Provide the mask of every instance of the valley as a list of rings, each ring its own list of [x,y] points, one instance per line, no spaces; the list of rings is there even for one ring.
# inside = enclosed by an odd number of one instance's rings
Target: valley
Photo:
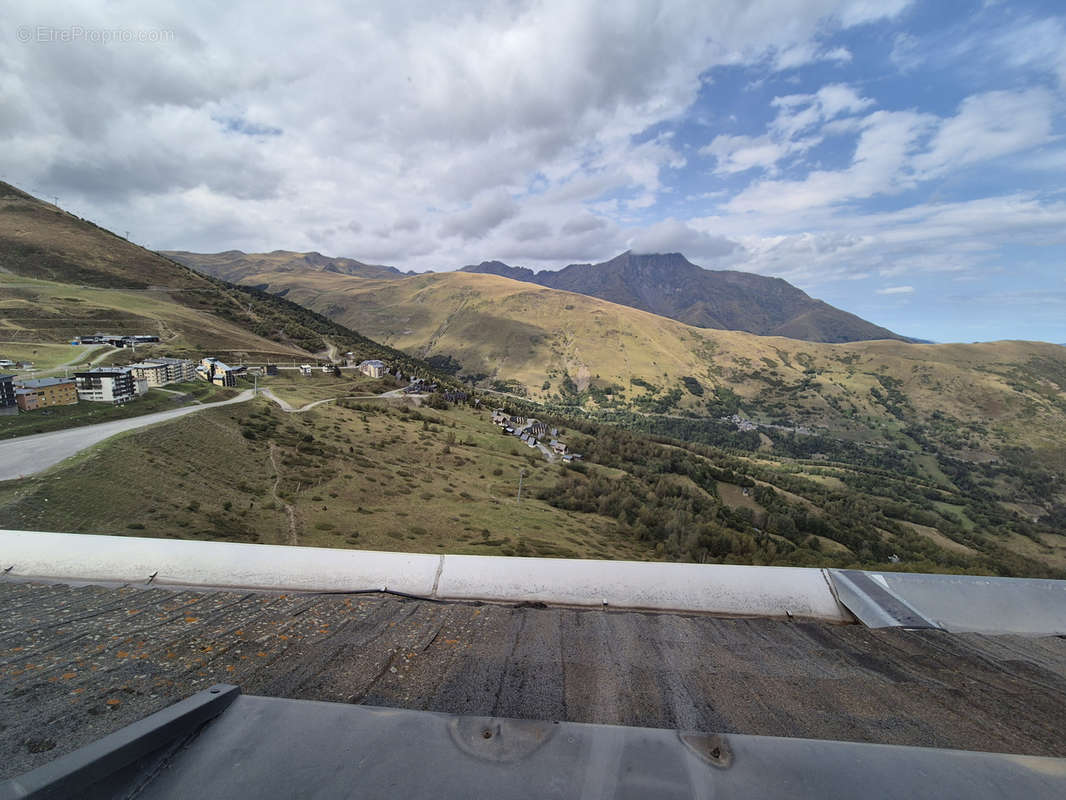
[[[219,253],[212,264],[241,286],[190,269],[7,187],[0,203],[0,334],[13,360],[32,361],[39,374],[61,374],[73,363],[126,364],[132,359],[123,348],[70,347],[71,337],[100,331],[156,334],[161,341],[137,347],[137,358],[219,356],[230,363],[290,366],[258,380],[265,394],[244,403],[215,407],[108,439],[40,474],[0,483],[0,526],[17,528],[403,551],[840,567],[1060,577],[1066,566],[1066,347],[1023,341],[933,345],[890,339],[833,343],[697,326],[609,300],[480,271],[419,274],[311,253]],[[244,376],[224,390],[204,382],[158,390],[125,407],[71,406],[0,419],[0,437],[64,428],[180,404],[208,403],[252,387]],[[567,463],[508,434],[492,422],[494,409],[564,431],[566,444],[585,458]],[[381,360],[375,377],[350,372],[366,359]],[[431,389],[407,383],[424,377]]]
[[[1024,523],[1015,512],[983,497],[983,474],[959,473],[940,483],[917,474],[904,461],[889,469],[841,461],[813,461],[656,438],[615,425],[545,417],[583,460],[556,464],[492,424],[488,409],[434,399],[432,408],[412,398],[364,398],[347,380],[325,375],[309,378],[303,389],[291,378],[280,379],[273,392],[294,405],[315,396],[342,399],[289,413],[267,398],[216,408],[111,439],[39,475],[0,484],[0,523],[3,527],[399,551],[851,567],[1042,576],[1066,575],[1066,539],[1049,526]],[[1014,489],[1021,481],[1008,471],[995,477]]]
[[[808,428],[844,440],[919,452],[925,439],[939,452],[981,461],[1011,450],[1025,449],[1036,463],[1061,470],[1066,449],[1066,349],[1056,345],[1028,342],[928,345],[886,340],[829,344],[692,327],[659,316],[585,296],[538,287],[498,276],[458,273],[372,280],[322,273],[266,273],[249,276],[247,280],[438,366],[473,385],[525,398],[557,410],[574,409],[618,415],[638,413],[698,420],[739,415],[758,424]]]

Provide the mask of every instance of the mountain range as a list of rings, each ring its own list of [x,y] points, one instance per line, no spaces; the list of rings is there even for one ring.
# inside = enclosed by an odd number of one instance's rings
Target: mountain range
[[[783,279],[736,271],[713,271],[697,266],[678,253],[640,255],[628,252],[598,264],[572,264],[558,270],[535,271],[493,260],[460,268],[461,272],[487,274],[597,298],[649,312],[698,327],[738,331],[818,342],[843,342],[886,339],[914,341],[812,297]],[[236,283],[248,283],[251,275],[292,273],[297,274],[330,273],[360,278],[392,280],[414,275],[389,266],[371,265],[352,259],[286,251],[252,254],[234,250],[211,254],[166,250],[165,255],[196,270]]]
[[[552,288],[588,295],[674,319],[697,327],[745,331],[751,333],[822,342],[843,342],[882,339],[912,340],[813,298],[783,279],[736,271],[711,271],[695,265],[679,253],[643,254],[625,252],[605,262],[594,264],[573,264],[559,270],[543,270],[538,272],[493,261],[463,267],[461,271],[496,275]]]
[[[1032,458],[1066,464],[1047,437],[1060,441],[1063,411],[1058,405],[1066,384],[1066,354],[1056,345],[1027,342],[931,345],[891,339],[845,343],[823,343],[698,327],[606,300],[493,275],[454,271],[379,280],[321,271],[259,272],[245,276],[244,283],[307,307],[373,339],[451,371],[466,381],[540,402],[602,410],[627,409],[670,415],[719,416],[738,410],[781,426],[799,424],[897,448],[901,428],[929,424],[945,434],[963,428],[968,434],[952,439],[952,453],[984,457],[1005,447],[1032,447]]]
[[[253,360],[299,357],[342,349],[403,364],[431,362],[487,388],[502,388],[545,403],[707,417],[734,408],[775,424],[800,424],[891,446],[924,447],[917,430],[957,456],[987,459],[1028,448],[1026,459],[1066,469],[1062,446],[1066,359],[1060,346],[1025,342],[939,345],[913,344],[898,339],[845,343],[822,343],[699,327],[607,300],[494,275],[462,271],[404,276],[389,268],[284,251],[253,258],[266,272],[251,272],[251,256],[231,253],[214,261],[235,264],[243,288],[197,272],[5,184],[0,184],[0,340],[61,342],[80,332],[159,332],[173,353],[246,353]],[[610,268],[622,273],[667,261],[682,275],[700,269],[676,256],[645,258],[628,255]],[[788,284],[760,279],[790,295]],[[371,267],[380,278],[357,274]],[[596,271],[596,265],[568,273]]]
[[[233,283],[240,283],[248,274],[260,272],[324,272],[368,278],[390,278],[413,274],[413,272],[404,273],[395,267],[368,264],[349,258],[325,256],[317,252],[304,253],[281,250],[264,253],[246,253],[237,249],[211,254],[196,253],[185,251],[162,251],[165,256],[199,271]]]
[[[166,354],[219,355],[253,362],[336,354],[338,349],[420,370],[427,363],[485,392],[478,399],[536,415],[557,414],[578,432],[587,421],[633,457],[631,474],[590,436],[580,442],[605,489],[628,485],[635,499],[707,491],[710,501],[749,507],[721,463],[750,475],[768,529],[741,518],[736,559],[753,558],[744,542],[810,540],[876,561],[899,549],[911,564],[928,552],[938,567],[1019,570],[1025,575],[1066,567],[1066,546],[1058,532],[1066,518],[1066,350],[1056,345],[1020,341],[935,345],[889,339],[831,344],[696,326],[604,299],[498,275],[463,271],[411,275],[359,262],[282,251],[261,256],[233,252],[214,256],[243,287],[203,274],[0,183],[0,345],[63,342],[77,332],[160,332]],[[328,413],[314,437],[292,425],[280,429],[260,405],[227,428],[231,451],[214,447],[221,474],[247,480],[246,461],[260,464],[261,497],[284,471],[287,496],[301,496],[308,531],[331,530],[318,480],[325,476],[330,498],[348,497],[347,517],[372,511],[367,497],[392,497],[394,478],[433,497],[413,480],[436,470],[446,482],[484,452],[491,458],[471,470],[485,484],[488,469],[540,460],[492,432],[482,411],[461,411],[472,429],[450,442],[429,418],[408,419],[414,469],[362,478],[365,470],[381,470],[384,461],[364,445],[392,458],[407,409],[385,418],[328,404],[300,418],[301,427]],[[685,470],[667,480],[645,463],[635,431],[726,451],[700,450],[697,478],[715,463],[708,490],[693,486]],[[184,486],[200,453],[183,445],[166,466],[140,461],[144,480],[129,498],[130,507],[144,507],[145,486],[167,493]],[[258,531],[257,519],[289,532],[292,523],[264,501],[249,511],[244,483],[219,498],[210,516],[236,526],[237,506],[251,515],[242,531]],[[486,495],[484,523],[456,514],[450,542],[476,529],[511,526],[510,505]],[[35,496],[15,497],[19,487],[7,487],[19,525],[41,524],[42,495],[55,487],[42,481]],[[630,254],[612,268],[622,275],[671,261],[680,276],[692,272],[680,256],[637,257]],[[559,508],[610,511],[603,494],[565,496]],[[153,516],[137,524],[183,536],[188,518],[165,523]],[[569,518],[542,517],[529,530],[572,530]],[[321,474],[305,472],[314,453],[333,455]],[[316,381],[278,377],[296,391],[314,391]],[[276,465],[264,441],[292,448]],[[397,531],[378,527],[381,546],[395,546]],[[70,498],[79,521],[90,493]],[[821,536],[851,518],[842,540]],[[817,558],[810,548],[796,552],[796,566]],[[128,453],[156,450],[138,445],[114,462],[128,469]],[[802,531],[783,522],[785,510],[803,524]],[[568,472],[559,477],[564,495],[575,478]],[[872,538],[885,545],[875,554],[866,546]],[[791,286],[775,283],[788,299]]]

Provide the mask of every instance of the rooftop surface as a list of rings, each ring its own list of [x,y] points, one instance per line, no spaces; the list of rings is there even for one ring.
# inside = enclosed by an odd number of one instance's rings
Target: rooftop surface
[[[56,378],[21,379],[18,383],[27,388],[41,388],[58,385],[67,384],[74,384],[74,378]]]
[[[921,746],[1066,757],[1066,638],[1000,636],[759,619],[415,600],[379,594],[332,595],[277,594],[31,583],[0,579],[0,778],[11,777],[41,765],[215,683],[239,684],[249,694],[478,715]]]

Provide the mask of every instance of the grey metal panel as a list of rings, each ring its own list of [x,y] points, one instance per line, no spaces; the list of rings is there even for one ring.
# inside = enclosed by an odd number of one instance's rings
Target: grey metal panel
[[[0,783],[0,800],[57,798],[84,796],[85,787],[111,778],[139,760],[149,758],[151,754],[196,731],[199,727],[225,710],[241,692],[237,686],[219,684],[173,705],[21,776]]]
[[[919,629],[939,627],[897,595],[891,592],[879,576],[856,570],[829,570],[834,589],[840,602],[869,628],[896,627]]]
[[[973,800],[1002,797],[1055,798],[1066,796],[1066,760],[973,752],[736,735],[688,734],[659,729],[473,717],[244,695],[239,697],[187,747],[175,753],[169,765],[153,774],[136,795],[143,799],[205,797],[308,798],[364,797],[487,798],[805,798],[857,795],[884,798],[927,796]]]
[[[1038,635],[1066,634],[1066,581],[931,574],[830,570],[830,575],[841,602],[869,627],[937,627],[953,632],[1004,633]]]

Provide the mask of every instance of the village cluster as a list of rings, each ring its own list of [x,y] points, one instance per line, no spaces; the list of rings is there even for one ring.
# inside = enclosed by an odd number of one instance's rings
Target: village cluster
[[[550,453],[561,457],[564,462],[568,463],[583,458],[580,454],[568,452],[568,447],[559,437],[559,432],[557,428],[551,428],[545,423],[535,419],[509,415],[503,409],[493,409],[492,422],[502,429],[504,433],[516,436],[521,441],[531,448],[538,448],[547,455]],[[543,443],[545,438],[549,439],[547,444]]]
[[[188,359],[155,357],[127,365],[94,367],[77,371],[66,377],[25,378],[10,374],[0,376],[0,415],[34,411],[48,407],[75,404],[81,401],[120,404],[132,401],[145,394],[152,388],[199,378],[221,386],[233,386],[237,377],[247,371],[245,367],[231,367],[212,357],[203,358],[199,363]]]
[[[221,387],[233,387],[242,375],[277,376],[280,368],[276,363],[263,366],[231,366],[212,356],[198,360],[163,357],[150,357],[127,365],[88,367],[65,377],[28,378],[10,374],[0,374],[0,414],[13,414],[85,402],[119,404],[133,401],[155,388],[199,379]],[[549,461],[558,458],[567,463],[582,459],[581,455],[569,451],[558,430],[537,419],[509,415],[502,407],[492,411],[492,422],[506,434],[514,436],[530,448],[539,449]],[[401,391],[406,394],[430,394],[438,392],[438,385],[423,378],[404,375],[398,367],[391,368],[381,360],[372,359],[356,362],[353,353],[345,353],[343,368],[354,369],[371,378],[380,378],[390,375],[401,383],[406,376],[408,383]],[[136,349],[136,345],[158,342],[159,337],[96,334],[75,340],[72,344],[108,344],[115,347]],[[309,377],[315,372],[340,374],[341,364],[314,365],[305,363],[283,369],[298,369],[301,375]],[[442,393],[443,401],[461,403],[470,402],[469,392],[450,389]],[[0,359],[0,367],[27,367]]]
[[[88,367],[63,377],[32,378],[11,374],[0,374],[0,414],[14,414],[59,406],[76,404],[80,401],[120,404],[136,400],[153,388],[200,379],[222,387],[235,387],[238,378],[245,375],[278,375],[279,365],[269,364],[261,367],[241,365],[231,366],[209,355],[198,360],[161,357],[150,357],[127,365]],[[72,340],[71,345],[108,345],[118,348],[130,348],[135,352],[138,345],[158,343],[160,337],[149,335],[117,335],[97,333]],[[344,366],[374,379],[392,374],[399,381],[405,377],[397,367],[393,372],[382,360],[370,359],[356,363],[354,353],[345,353]],[[436,392],[437,385],[422,378],[407,376],[409,383],[402,391],[409,394]],[[340,365],[299,365],[300,375],[309,376],[315,371],[340,373]],[[0,358],[0,370],[32,366]]]

